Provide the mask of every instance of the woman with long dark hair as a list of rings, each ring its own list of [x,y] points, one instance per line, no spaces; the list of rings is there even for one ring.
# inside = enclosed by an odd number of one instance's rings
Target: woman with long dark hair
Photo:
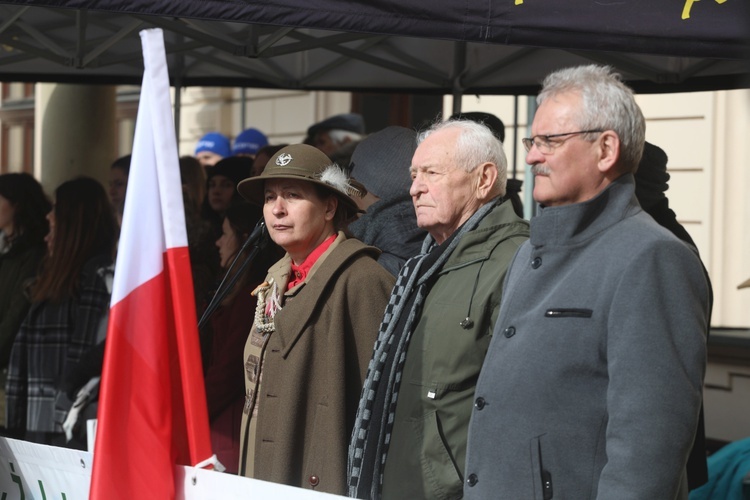
[[[212,227],[209,221],[203,218],[201,213],[203,204],[206,197],[206,174],[204,168],[196,158],[191,156],[182,156],[179,160],[185,215],[185,219],[197,314],[200,317],[209,298],[209,292],[213,286],[220,269],[216,248],[214,244],[217,236],[212,233]]]
[[[47,217],[50,227],[47,239],[48,253],[42,264],[40,273],[31,288],[32,305],[21,326],[12,348],[7,383],[7,427],[31,441],[47,444],[63,444],[62,421],[65,416],[64,409],[55,409],[55,397],[60,379],[97,341],[97,334],[109,305],[110,292],[106,280],[111,268],[116,244],[117,224],[104,189],[96,180],[84,176],[61,184],[56,190],[54,207]]]
[[[253,162],[252,158],[232,156],[222,159],[213,166],[206,170],[206,195],[202,209],[202,216],[210,223],[215,239],[222,235],[221,226],[225,212],[232,206],[244,202],[237,190],[237,184],[244,179],[249,176]]]
[[[20,325],[28,311],[30,302],[25,286],[37,273],[40,262],[45,254],[46,248],[44,238],[48,231],[48,223],[45,217],[50,209],[51,205],[40,183],[30,175],[25,173],[10,173],[0,175],[0,405],[0,427],[5,425],[5,395],[4,390],[11,347]]]

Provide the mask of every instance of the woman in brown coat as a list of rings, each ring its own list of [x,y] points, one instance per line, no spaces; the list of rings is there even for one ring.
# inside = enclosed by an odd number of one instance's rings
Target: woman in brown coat
[[[271,158],[262,175],[242,181],[237,189],[250,201],[263,206],[264,217],[270,237],[288,253],[270,269],[265,283],[256,290],[258,301],[254,325],[245,347],[246,400],[243,414],[240,462],[240,473],[249,477],[345,495],[347,448],[366,369],[394,280],[376,261],[379,251],[345,235],[340,229],[356,215],[357,209],[349,194],[356,194],[345,174],[317,149],[306,145],[293,145],[284,148]]]

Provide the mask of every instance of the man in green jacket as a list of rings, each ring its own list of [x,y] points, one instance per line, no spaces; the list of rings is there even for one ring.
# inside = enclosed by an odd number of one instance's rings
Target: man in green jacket
[[[419,226],[429,232],[420,254],[405,263],[390,298],[368,370],[349,451],[349,495],[357,498],[416,499],[461,498],[468,424],[471,413],[473,394],[499,308],[505,272],[518,247],[529,237],[528,223],[515,215],[510,202],[502,202],[506,184],[507,161],[500,142],[485,125],[460,119],[435,125],[421,135],[411,166],[412,185],[410,190]]]

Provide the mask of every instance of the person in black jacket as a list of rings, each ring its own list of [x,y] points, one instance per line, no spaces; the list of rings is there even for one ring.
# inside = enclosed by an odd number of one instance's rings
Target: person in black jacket
[[[25,289],[26,283],[37,274],[39,264],[46,251],[44,239],[49,227],[45,216],[50,211],[51,205],[40,183],[30,175],[25,173],[9,173],[0,175],[0,427],[5,428],[5,383],[11,347],[22,321],[29,309],[30,301]]]
[[[667,170],[668,157],[662,149],[646,141],[644,148],[644,152],[635,175],[636,186],[634,191],[641,206],[658,224],[667,229],[684,242],[696,248],[695,243],[687,231],[677,220],[675,212],[670,208],[668,199],[665,194],[670,176]],[[687,468],[688,488],[692,490],[706,483],[708,479],[703,406],[701,408],[700,417],[692,450],[688,459]],[[709,315],[713,304],[713,294],[710,280],[704,265],[709,294]],[[709,330],[705,334],[708,339]],[[710,327],[710,314],[708,323]]]

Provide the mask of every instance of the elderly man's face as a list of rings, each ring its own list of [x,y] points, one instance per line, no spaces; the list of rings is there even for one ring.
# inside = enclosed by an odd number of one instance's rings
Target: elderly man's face
[[[428,231],[438,243],[442,243],[482,205],[477,195],[478,175],[477,171],[469,173],[455,163],[454,155],[455,143],[461,131],[454,129],[445,129],[433,133],[419,145],[414,154],[411,168],[412,184],[410,190],[416,213],[418,226]]]
[[[547,154],[542,154],[537,147],[533,146],[526,156],[526,163],[532,166],[532,172],[535,176],[535,184],[533,194],[535,200],[544,206],[554,206],[571,204],[585,201],[594,197],[603,189],[605,180],[598,168],[598,141],[590,142],[584,139],[584,135],[572,135],[550,139],[553,149]],[[582,128],[577,124],[575,118],[582,107],[581,97],[576,93],[568,92],[547,98],[538,108],[532,124],[532,135],[550,135],[578,131]]]

